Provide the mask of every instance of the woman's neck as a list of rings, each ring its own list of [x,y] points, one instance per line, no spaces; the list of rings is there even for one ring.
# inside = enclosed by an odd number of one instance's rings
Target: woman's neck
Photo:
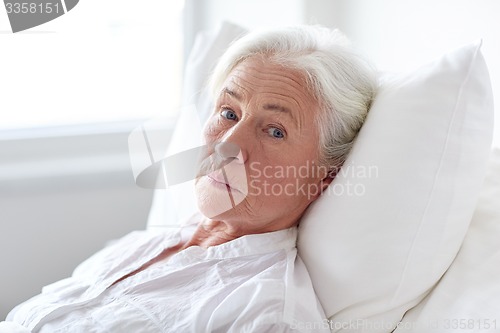
[[[205,248],[222,244],[233,240],[242,236],[242,235],[235,230],[230,227],[225,223],[221,221],[209,220],[208,219],[199,223],[194,233],[190,239],[184,244],[183,249],[192,246],[199,246]]]

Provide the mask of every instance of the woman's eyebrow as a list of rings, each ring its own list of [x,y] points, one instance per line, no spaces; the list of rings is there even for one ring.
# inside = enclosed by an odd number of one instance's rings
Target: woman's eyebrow
[[[264,110],[270,110],[277,111],[285,113],[292,115],[291,111],[290,109],[279,104],[272,103],[268,103],[263,106]],[[235,91],[232,90],[226,87],[222,89],[221,95],[222,95],[226,94],[230,96],[235,98],[236,100],[241,101],[242,97],[242,96]]]
[[[280,112],[287,113],[291,116],[292,116],[290,109],[278,104],[265,104],[264,106],[263,104],[263,109],[267,110],[271,110]]]
[[[263,105],[263,109],[277,112],[287,114],[297,125],[297,120],[296,120],[292,111],[288,108],[279,104],[273,103],[268,103]],[[240,94],[233,90],[227,87],[224,87],[221,92],[221,96],[226,95],[228,95],[234,98],[238,101],[242,101],[242,97]]]
[[[241,95],[234,91],[226,87],[222,89],[221,95],[222,95],[226,94],[230,96],[235,98],[236,100],[241,101],[242,98]]]
[[[299,126],[298,121],[294,116],[294,114],[290,109],[279,104],[269,103],[263,105],[263,109],[273,111],[284,114],[287,114],[292,121],[295,125],[295,126]]]

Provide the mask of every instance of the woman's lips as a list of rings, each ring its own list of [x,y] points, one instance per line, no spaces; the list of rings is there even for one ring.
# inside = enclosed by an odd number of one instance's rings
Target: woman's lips
[[[222,172],[213,172],[207,175],[207,177],[211,180],[219,185],[224,186],[229,190],[234,190],[240,192],[241,192],[238,188],[234,187],[234,183],[232,186],[231,183],[231,182],[225,180],[223,174],[222,176]]]

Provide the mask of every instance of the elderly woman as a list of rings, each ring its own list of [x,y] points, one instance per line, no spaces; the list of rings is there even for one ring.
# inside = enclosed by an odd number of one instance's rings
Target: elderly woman
[[[343,162],[366,115],[377,87],[372,68],[347,46],[345,38],[338,32],[319,27],[300,26],[291,28],[249,34],[232,45],[218,63],[211,81],[214,94],[215,107],[205,126],[204,133],[208,149],[202,172],[195,184],[200,214],[195,216],[176,232],[166,233],[134,232],[95,255],[79,266],[71,277],[44,288],[41,294],[16,307],[6,319],[35,332],[253,332],[329,331],[322,308],[318,301],[306,268],[296,250],[297,226],[303,213],[328,185]]]

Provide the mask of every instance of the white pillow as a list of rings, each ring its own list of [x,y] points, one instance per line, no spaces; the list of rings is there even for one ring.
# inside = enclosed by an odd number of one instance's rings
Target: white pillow
[[[439,333],[444,331],[483,332],[498,332],[500,328],[500,201],[500,149],[492,151],[488,171],[470,227],[460,251],[451,266],[435,288],[422,302],[405,314],[402,322],[396,332],[429,333]]]
[[[300,224],[298,248],[311,276],[317,294],[335,332],[347,328],[351,332],[391,332],[407,310],[419,303],[450,266],[462,243],[471,219],[483,179],[492,137],[493,111],[492,93],[487,68],[480,51],[480,42],[457,50],[411,73],[394,77],[383,84],[343,169],[325,193],[307,211]]]

